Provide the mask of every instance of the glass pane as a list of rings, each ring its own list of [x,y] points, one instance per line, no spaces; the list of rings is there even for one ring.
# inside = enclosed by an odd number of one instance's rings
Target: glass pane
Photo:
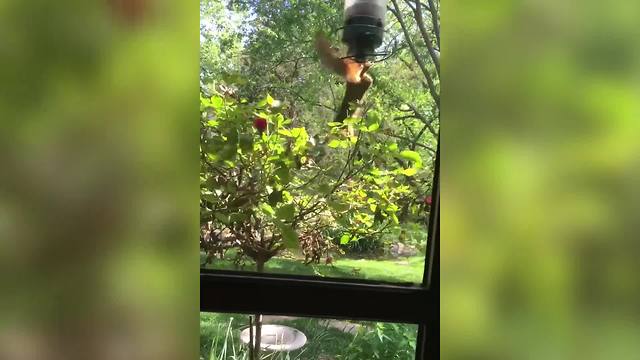
[[[364,54],[372,63],[370,72],[350,57],[335,30],[344,25],[342,6],[319,6],[314,2],[298,2],[294,8],[285,0],[254,1],[232,6],[228,1],[201,0],[201,85],[200,104],[201,266],[211,269],[228,269],[335,277],[360,278],[396,282],[420,283],[423,277],[437,135],[439,130],[438,79],[439,59],[437,55],[424,57],[420,64],[409,51],[383,58],[373,53]],[[425,43],[407,4],[399,1],[406,28],[391,21],[379,53],[400,51],[391,39],[410,37],[423,54],[438,54],[438,33],[429,26],[433,52],[421,48]],[[425,24],[432,21],[429,11],[423,11]],[[314,38],[319,31],[328,35],[324,38]],[[330,62],[337,66],[321,66]]]
[[[311,359],[315,360],[326,359],[361,360],[382,359],[415,360],[417,326],[408,324],[361,322],[327,319],[274,316],[264,316],[261,330],[260,359],[285,359],[298,360]],[[248,344],[252,343],[249,328],[249,316],[237,314],[200,313],[200,359],[249,359],[249,349]]]

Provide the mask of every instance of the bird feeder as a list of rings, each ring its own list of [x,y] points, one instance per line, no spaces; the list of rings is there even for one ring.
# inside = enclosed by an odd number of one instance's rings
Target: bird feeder
[[[344,24],[342,41],[348,46],[348,56],[353,58],[357,61],[362,63],[366,62],[368,57],[376,56],[375,49],[379,47],[382,43],[384,34],[385,19],[387,0],[345,0]]]

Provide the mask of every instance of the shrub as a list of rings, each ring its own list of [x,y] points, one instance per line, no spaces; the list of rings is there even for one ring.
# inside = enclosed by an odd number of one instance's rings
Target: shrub
[[[384,242],[388,244],[399,242],[405,245],[410,245],[416,247],[420,252],[424,253],[426,249],[426,245],[428,234],[427,226],[422,223],[406,223],[392,229],[382,237]]]
[[[348,360],[354,360],[373,359],[388,360],[392,359],[405,360],[415,359],[416,344],[417,338],[417,328],[415,325],[382,323],[376,323],[372,329],[362,329],[354,338],[352,342],[346,349],[343,355],[338,355],[335,359]]]

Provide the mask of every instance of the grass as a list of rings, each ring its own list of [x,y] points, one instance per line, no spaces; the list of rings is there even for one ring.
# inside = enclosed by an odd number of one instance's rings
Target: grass
[[[301,260],[285,258],[273,258],[265,264],[265,271],[271,273],[278,273],[327,277],[365,279],[401,283],[421,283],[424,269],[424,256],[415,256],[409,258],[391,259],[359,259],[341,258],[334,260],[334,265],[317,264],[305,265]],[[235,268],[231,261],[217,259],[205,267],[209,269],[234,270]],[[249,271],[255,271],[255,265],[249,264],[243,269]]]
[[[406,360],[415,359],[415,341],[417,334],[417,326],[413,325],[372,323],[373,322],[359,322],[363,327],[354,335],[340,331],[323,324],[319,319],[307,318],[300,318],[275,322],[295,328],[303,332],[308,338],[307,344],[301,349],[288,353],[281,353],[263,354],[262,360],[314,360],[323,359],[368,360],[374,359],[385,360],[391,359]],[[248,316],[236,314],[200,313],[200,358],[208,360],[248,360],[247,348],[242,345],[239,339],[240,330],[248,325]]]

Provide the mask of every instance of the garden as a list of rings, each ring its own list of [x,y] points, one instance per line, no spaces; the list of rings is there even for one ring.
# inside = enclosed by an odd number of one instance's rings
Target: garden
[[[427,235],[426,228],[421,224],[411,224],[400,227],[395,231],[374,241],[363,240],[336,247],[343,250],[344,255],[331,257],[330,263],[326,259],[318,263],[305,264],[302,252],[293,250],[285,251],[279,256],[273,258],[265,264],[264,272],[325,277],[349,278],[375,280],[387,282],[419,284],[423,276]],[[237,253],[233,251],[227,251],[226,257],[205,264],[205,268],[213,269],[228,270],[256,271],[255,261],[248,261],[240,265],[233,260],[237,258]],[[397,242],[401,233],[410,238],[403,243]],[[201,262],[206,263],[207,257],[206,252],[201,252]],[[400,248],[399,244],[403,244],[406,248]]]

